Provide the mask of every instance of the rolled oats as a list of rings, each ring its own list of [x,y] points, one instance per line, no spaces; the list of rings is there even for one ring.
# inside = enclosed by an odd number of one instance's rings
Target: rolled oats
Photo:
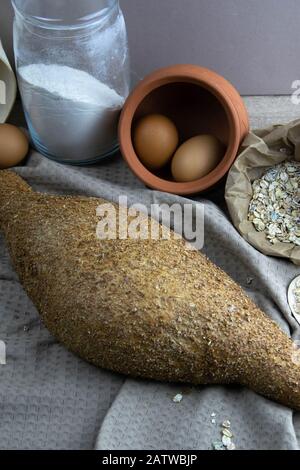
[[[270,243],[275,244],[279,242],[286,243],[291,243],[300,247],[300,162],[292,161],[287,161],[269,169],[261,178],[254,181],[252,185],[253,191],[253,196],[249,206],[248,217],[258,232],[264,232]]]

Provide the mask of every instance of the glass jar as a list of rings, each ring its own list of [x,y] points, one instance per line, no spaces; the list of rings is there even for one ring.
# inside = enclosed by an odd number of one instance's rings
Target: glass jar
[[[117,0],[11,0],[15,11],[14,30],[14,48],[19,88],[27,121],[33,144],[38,151],[47,157],[62,163],[79,164],[90,164],[113,154],[118,149],[117,130],[120,111],[129,92],[130,81],[128,43],[124,18]]]

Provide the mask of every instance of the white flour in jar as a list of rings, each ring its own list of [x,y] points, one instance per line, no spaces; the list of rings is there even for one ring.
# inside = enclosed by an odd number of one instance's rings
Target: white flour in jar
[[[32,64],[32,65],[20,67],[18,71],[21,94],[26,115],[33,138],[38,147],[42,148],[54,158],[73,161],[86,161],[94,159],[110,151],[117,143],[117,128],[119,114],[125,100],[117,92],[84,71],[65,66],[54,64],[47,65],[43,64]]]

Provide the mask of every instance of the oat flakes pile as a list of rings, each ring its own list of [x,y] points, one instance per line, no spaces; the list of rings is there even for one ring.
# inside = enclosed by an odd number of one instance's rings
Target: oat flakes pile
[[[273,244],[280,242],[285,243],[291,243],[300,247],[300,162],[292,161],[288,161],[271,168],[259,179],[255,180],[252,185],[253,189],[253,197],[250,203],[248,217],[258,232],[265,232],[267,239]]]

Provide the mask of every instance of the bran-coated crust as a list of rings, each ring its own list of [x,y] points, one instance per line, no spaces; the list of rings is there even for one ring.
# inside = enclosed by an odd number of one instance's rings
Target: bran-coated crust
[[[70,350],[97,366],[131,376],[164,381],[198,384],[242,384],[267,397],[300,410],[300,365],[294,359],[294,345],[287,335],[255,305],[232,279],[208,260],[204,255],[191,249],[184,241],[172,235],[170,240],[99,240],[95,234],[99,219],[96,213],[98,206],[108,201],[93,198],[49,196],[33,192],[21,178],[11,171],[0,171],[0,228],[4,231],[13,263],[24,288],[34,303],[49,331]]]

